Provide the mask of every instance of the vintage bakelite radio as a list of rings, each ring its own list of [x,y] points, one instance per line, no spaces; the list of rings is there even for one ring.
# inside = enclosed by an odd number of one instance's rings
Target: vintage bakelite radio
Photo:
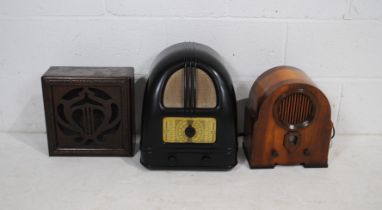
[[[236,101],[232,82],[226,69],[221,62],[216,52],[207,46],[195,43],[184,42],[170,47],[161,52],[154,63],[152,71],[147,81],[143,105],[141,144],[141,162],[144,166],[154,169],[160,168],[175,169],[179,168],[218,169],[229,169],[235,166],[237,162],[236,115]]]
[[[327,167],[327,163],[329,146],[333,125],[331,121],[331,115],[330,106],[327,98],[304,72],[294,67],[280,66],[267,71],[260,76],[254,83],[251,89],[249,97],[249,101],[245,111],[245,136],[243,146],[251,168],[272,168],[276,165],[288,165],[301,164],[305,167]]]

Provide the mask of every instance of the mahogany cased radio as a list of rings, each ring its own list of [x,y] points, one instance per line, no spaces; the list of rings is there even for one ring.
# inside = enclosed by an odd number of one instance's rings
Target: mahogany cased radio
[[[245,111],[245,135],[243,147],[251,168],[272,168],[278,164],[282,165],[303,164],[304,167],[327,167],[327,162],[329,146],[333,125],[331,121],[331,114],[329,102],[323,92],[319,90],[308,76],[302,71],[293,67],[281,66],[267,71],[260,76],[254,83],[251,89],[249,97],[249,101]]]
[[[153,68],[146,85],[143,107],[141,143],[141,163],[145,166],[152,169],[163,168],[173,169],[180,168],[219,169],[229,169],[235,166],[237,162],[236,115],[236,100],[231,79],[226,69],[221,62],[216,52],[207,46],[196,43],[187,42],[174,45],[161,52],[154,63]]]

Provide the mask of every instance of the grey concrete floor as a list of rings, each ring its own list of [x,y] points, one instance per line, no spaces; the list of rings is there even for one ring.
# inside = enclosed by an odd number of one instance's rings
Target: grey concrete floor
[[[270,209],[382,209],[382,136],[364,135],[338,135],[333,141],[330,149],[329,162],[329,168],[323,169],[305,169],[300,166],[278,166],[274,169],[256,170],[250,170],[240,147],[238,165],[230,171],[217,172],[205,171],[149,171],[139,163],[139,151],[133,158],[125,157],[48,157],[46,134],[8,133],[0,133],[0,209],[36,209],[40,210],[49,209],[67,209],[71,210],[84,209]]]

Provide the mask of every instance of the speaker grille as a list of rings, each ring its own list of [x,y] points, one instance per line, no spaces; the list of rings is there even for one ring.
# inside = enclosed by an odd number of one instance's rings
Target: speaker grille
[[[314,118],[314,106],[312,101],[309,96],[301,92],[295,92],[283,97],[279,101],[276,106],[276,114],[279,121],[290,128],[293,129],[297,127],[304,127],[308,126],[310,121]]]

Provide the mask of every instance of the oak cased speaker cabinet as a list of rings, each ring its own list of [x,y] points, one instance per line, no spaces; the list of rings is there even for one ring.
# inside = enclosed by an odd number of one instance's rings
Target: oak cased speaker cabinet
[[[191,168],[202,169],[229,169],[235,166],[237,162],[236,115],[236,101],[232,82],[228,72],[221,62],[217,53],[207,46],[195,43],[181,43],[172,46],[161,52],[154,63],[152,71],[148,79],[144,97],[141,142],[141,163],[151,169],[187,169]]]
[[[130,156],[134,155],[134,72],[133,68],[127,67],[51,67],[42,77],[42,85],[44,101],[49,153],[49,155],[107,155]]]
[[[327,98],[304,72],[294,67],[280,66],[269,70],[262,74],[254,83],[250,91],[249,101],[245,111],[245,134],[243,147],[251,168],[272,168],[276,165],[288,165],[301,164],[305,167],[327,167],[329,145],[333,126],[331,119],[331,112],[329,103]]]

